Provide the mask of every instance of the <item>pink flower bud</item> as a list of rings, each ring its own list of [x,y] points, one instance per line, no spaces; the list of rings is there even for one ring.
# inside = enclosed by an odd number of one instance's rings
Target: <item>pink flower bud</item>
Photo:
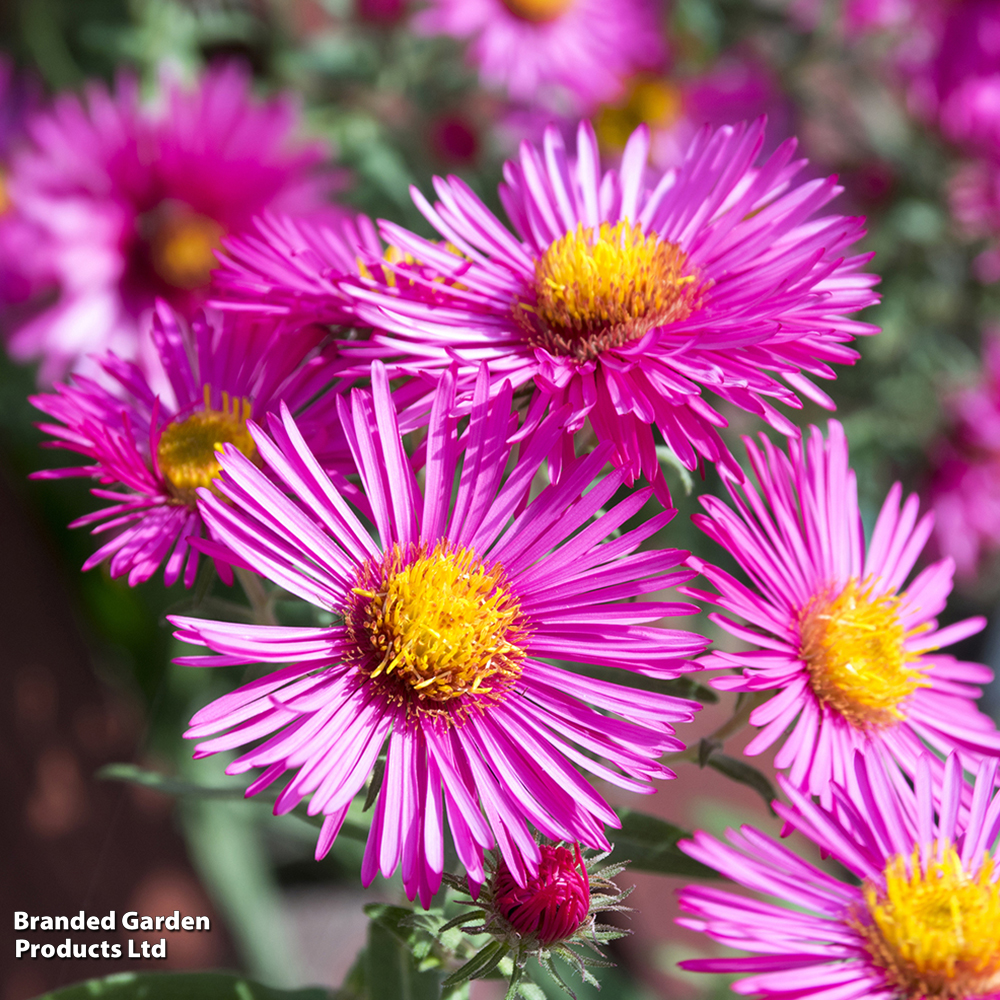
[[[540,944],[549,945],[571,937],[588,916],[590,903],[589,879],[580,854],[579,846],[574,844],[572,851],[564,847],[540,846],[541,858],[537,873],[523,888],[516,883],[505,863],[501,859],[494,883],[494,907],[521,935],[534,935]]]

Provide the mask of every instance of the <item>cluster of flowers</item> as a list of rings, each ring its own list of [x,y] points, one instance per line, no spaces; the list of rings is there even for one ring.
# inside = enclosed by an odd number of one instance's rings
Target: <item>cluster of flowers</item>
[[[141,107],[131,83],[58,102],[26,122],[30,143],[14,157],[7,186],[17,226],[33,227],[59,298],[15,336],[11,349],[64,370],[84,341],[89,349],[132,340],[34,401],[55,444],[83,455],[84,464],[44,475],[93,477],[109,506],[80,520],[112,536],[91,558],[136,585],[158,573],[191,587],[205,555],[225,580],[253,572],[332,616],[327,626],[248,625],[173,616],[179,639],[212,651],[178,661],[193,666],[276,664],[276,669],[205,706],[190,722],[196,757],[244,748],[227,773],[255,772],[248,796],[285,780],[274,807],[324,816],[315,855],[326,855],[380,756],[385,758],[361,873],[363,883],[400,871],[407,894],[427,907],[443,881],[445,823],[470,882],[490,885],[507,927],[531,913],[540,944],[551,947],[590,917],[576,855],[535,838],[608,850],[605,828],[620,820],[583,773],[637,793],[674,774],[659,761],[698,704],[602,679],[610,668],[662,680],[695,670],[722,670],[715,687],[757,694],[751,755],[786,737],[775,763],[787,772],[785,818],[863,881],[841,883],[749,828],[725,847],[700,834],[688,851],[736,880],[816,915],[704,888],[684,892],[690,925],[760,956],[703,962],[697,967],[753,972],[738,988],[779,997],[980,997],[1000,994],[1000,890],[991,851],[1000,825],[1000,799],[994,793],[1000,736],[974,703],[990,670],[936,651],[983,628],[981,618],[938,628],[954,569],[950,558],[928,566],[904,589],[932,527],[914,499],[890,492],[866,549],[845,436],[836,422],[804,439],[775,403],[834,405],[816,383],[857,358],[848,341],[877,331],[847,316],[875,301],[864,255],[849,256],[863,220],[818,213],[840,191],[832,178],[798,182],[794,140],[763,158],[764,122],[700,130],[677,168],[649,175],[650,131],[642,125],[627,137],[619,169],[602,170],[594,129],[583,121],[571,152],[555,127],[508,164],[500,192],[508,227],[458,178],[435,181],[437,202],[413,198],[439,239],[425,239],[393,223],[321,214],[315,149],[288,146],[288,103],[253,104],[239,72],[212,71],[195,92],[167,85],[167,115]],[[643,546],[675,516],[660,464],[664,448],[687,469],[716,463],[732,502],[706,496],[697,525],[740,564],[746,583],[680,550]],[[712,619],[749,649],[708,653],[705,637],[658,624],[697,606],[660,597],[670,587],[722,609]],[[746,441],[757,490],[728,449],[724,411],[752,413],[789,438],[787,449]],[[557,5],[503,2],[516,17],[554,20]],[[555,911],[526,898],[524,890],[554,885]],[[207,254],[221,241],[226,250],[207,290]],[[465,3],[437,6],[436,17],[474,9]]]

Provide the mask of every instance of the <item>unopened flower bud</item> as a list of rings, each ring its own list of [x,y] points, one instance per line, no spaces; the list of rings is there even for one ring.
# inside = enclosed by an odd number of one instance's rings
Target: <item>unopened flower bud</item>
[[[502,860],[496,873],[493,890],[494,909],[522,936],[534,936],[538,943],[545,946],[570,938],[588,918],[590,903],[589,878],[577,845],[572,849],[540,845],[541,858],[536,875],[528,879],[524,887],[519,886]]]

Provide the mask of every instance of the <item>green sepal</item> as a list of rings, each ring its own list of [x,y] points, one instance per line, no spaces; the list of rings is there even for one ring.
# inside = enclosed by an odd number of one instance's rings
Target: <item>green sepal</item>
[[[487,945],[471,959],[445,979],[442,985],[446,988],[460,984],[474,978],[484,978],[494,971],[499,963],[508,953],[509,947],[505,942],[494,940]]]

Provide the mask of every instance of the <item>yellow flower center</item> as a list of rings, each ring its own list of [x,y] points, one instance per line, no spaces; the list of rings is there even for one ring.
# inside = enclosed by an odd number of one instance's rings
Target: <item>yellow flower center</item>
[[[518,601],[507,587],[502,566],[485,567],[468,548],[454,548],[442,541],[430,551],[418,549],[415,557],[405,561],[401,550],[394,546],[379,571],[366,565],[353,592],[360,600],[344,617],[369,677],[382,683],[389,695],[416,708],[435,711],[469,694],[501,698],[521,672],[525,628]]]
[[[640,124],[647,123],[654,129],[668,129],[681,115],[683,106],[681,90],[669,81],[645,76],[637,76],[632,81],[625,99],[619,104],[602,108],[595,121],[595,130],[602,147],[616,151],[623,149],[631,135]]]
[[[874,581],[863,587],[852,579],[837,596],[817,598],[808,605],[800,617],[800,655],[807,665],[815,695],[858,728],[888,725],[905,717],[898,706],[919,687],[930,685],[921,666],[911,666],[920,656],[906,652],[904,644],[906,637],[926,630],[926,624],[906,634],[898,616],[899,597],[889,594],[874,594]]]
[[[624,220],[613,226],[604,222],[597,232],[580,224],[577,229],[552,243],[535,263],[534,304],[522,301],[515,304],[515,315],[528,336],[528,342],[555,354],[572,356],[582,361],[593,359],[606,350],[640,338],[652,327],[685,319],[699,307],[706,287],[687,266],[687,255],[676,245],[662,240],[654,231],[644,236],[641,225]]]
[[[1000,884],[993,878],[994,861],[987,855],[976,873],[966,872],[954,847],[948,846],[940,860],[930,860],[925,869],[921,866],[919,848],[914,850],[908,865],[900,855],[890,859],[885,870],[885,891],[867,882],[864,888],[869,920],[854,922],[866,938],[866,946],[876,964],[885,969],[888,978],[907,999],[954,1000],[992,995],[1000,990]]]
[[[11,208],[12,204],[8,188],[3,171],[0,169],[0,215],[5,214]]]
[[[528,21],[538,23],[554,20],[563,15],[573,4],[574,0],[502,0],[505,7],[518,18]]]
[[[212,483],[222,470],[217,455],[225,443],[230,443],[251,460],[257,460],[257,448],[245,424],[251,414],[251,403],[245,399],[230,399],[227,393],[222,392],[223,410],[214,410],[209,407],[210,389],[205,385],[205,409],[194,413],[185,419],[169,424],[162,433],[157,450],[158,464],[173,496],[179,501],[192,506],[196,503],[198,487],[209,487],[220,496]]]
[[[214,251],[220,248],[224,230],[214,219],[186,210],[164,211],[155,225],[150,244],[150,254],[154,270],[164,281],[175,287],[190,290],[206,285],[209,281],[211,272],[218,264]]]

